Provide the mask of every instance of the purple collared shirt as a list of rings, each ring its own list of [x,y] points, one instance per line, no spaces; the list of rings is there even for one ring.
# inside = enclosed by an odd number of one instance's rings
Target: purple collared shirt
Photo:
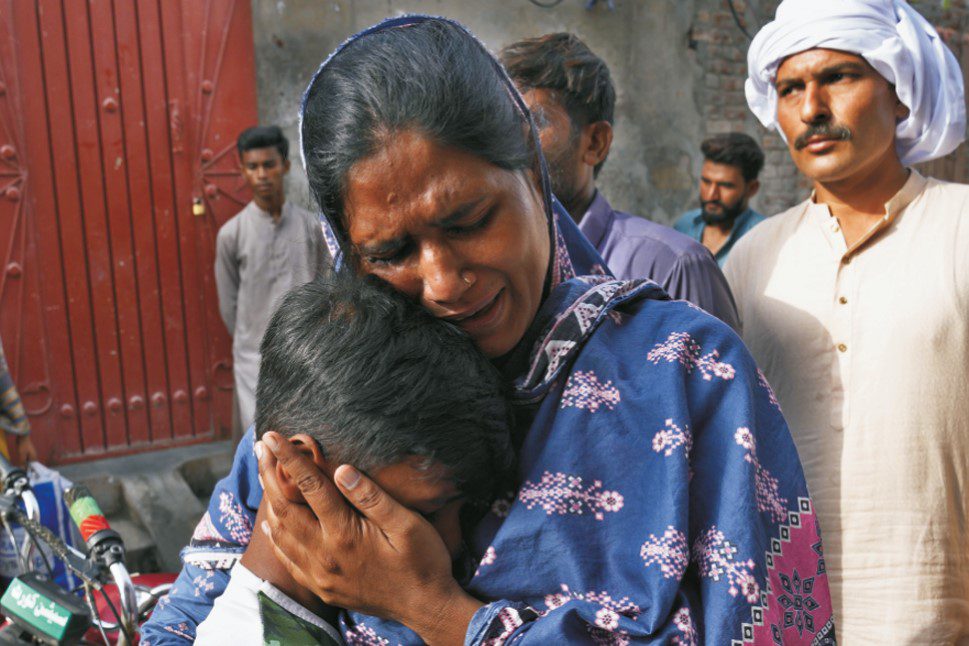
[[[691,238],[668,227],[626,213],[613,210],[601,192],[597,192],[595,198],[581,220],[579,228],[597,249],[608,265],[607,272],[621,279],[648,278],[662,286],[673,299],[689,301],[717,317],[735,330],[739,330],[739,321],[734,300],[727,282],[715,259],[706,248]]]

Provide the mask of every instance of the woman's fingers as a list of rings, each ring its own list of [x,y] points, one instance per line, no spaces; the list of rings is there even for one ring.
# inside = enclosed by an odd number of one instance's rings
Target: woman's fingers
[[[350,465],[341,465],[334,473],[334,479],[347,500],[367,518],[387,534],[407,528],[415,516],[414,512],[407,510],[369,478]]]
[[[306,502],[324,526],[332,528],[345,526],[353,521],[353,513],[338,490],[330,480],[309,457],[276,433],[268,432],[262,438],[263,442],[269,450],[264,452],[275,458],[270,461],[266,455],[260,461],[260,473],[264,481],[264,489],[269,489],[268,480],[275,480],[275,469],[271,468],[277,461],[300,491]],[[263,469],[264,461],[268,469],[265,473]]]
[[[299,534],[282,530],[270,509],[267,517],[258,528],[269,537],[274,554],[277,559],[297,581],[297,582],[322,598],[328,588],[321,580],[319,568],[324,562],[323,553],[319,546],[322,544],[321,529],[317,523],[311,521],[302,527]],[[335,573],[334,564],[329,562],[330,567],[325,570],[326,575]],[[311,512],[306,508],[300,506],[303,513],[312,516]]]
[[[310,545],[319,545],[325,540],[321,524],[310,509],[303,505],[288,502],[277,507],[271,504],[266,506],[266,521],[273,532],[272,536],[275,543],[282,545],[289,551],[297,546]]]

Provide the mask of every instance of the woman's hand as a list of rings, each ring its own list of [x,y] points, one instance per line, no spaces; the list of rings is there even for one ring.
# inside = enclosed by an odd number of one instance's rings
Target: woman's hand
[[[334,472],[335,485],[311,460],[277,434],[267,432],[262,442],[270,451],[257,446],[260,476],[268,503],[268,519],[261,527],[272,539],[276,555],[297,581],[329,604],[397,621],[416,631],[428,644],[462,644],[473,613],[482,605],[462,590],[451,574],[451,559],[437,531],[418,514],[404,508],[362,473],[345,464]],[[283,497],[276,474],[277,461],[301,491],[309,506],[295,504]]]

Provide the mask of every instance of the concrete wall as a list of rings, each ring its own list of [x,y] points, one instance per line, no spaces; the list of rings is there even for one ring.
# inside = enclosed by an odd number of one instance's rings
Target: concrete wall
[[[805,198],[810,188],[791,162],[785,145],[778,135],[765,131],[747,109],[743,91],[748,41],[731,12],[727,0],[615,0],[614,12],[602,0],[590,11],[584,9],[587,0],[563,0],[554,8],[542,8],[526,0],[252,0],[256,53],[260,120],[281,124],[296,144],[296,113],[300,94],[321,60],[345,37],[387,16],[416,12],[448,16],[464,23],[493,50],[524,37],[565,30],[577,33],[609,64],[618,90],[616,140],[598,183],[614,206],[668,224],[686,209],[698,206],[699,142],[708,135],[743,130],[760,142],[767,157],[760,194],[752,205],[766,214],[777,213]],[[917,0],[912,4],[929,18],[963,62],[969,58],[969,0],[953,0],[946,9],[940,0]],[[772,17],[779,0],[732,0],[740,23],[750,35]],[[956,153],[924,170],[945,180],[969,181],[969,152],[964,145]],[[303,173],[296,154],[290,182],[294,198],[310,207]]]
[[[321,60],[345,37],[385,17],[412,11],[452,17],[464,23],[493,50],[518,39],[554,31],[574,31],[609,63],[618,91],[616,142],[598,182],[614,206],[668,223],[695,200],[696,176],[700,162],[696,149],[704,128],[692,87],[702,78],[702,71],[687,53],[687,38],[695,11],[693,0],[617,0],[615,11],[609,11],[604,0],[590,11],[584,9],[585,0],[564,0],[553,9],[541,8],[526,0],[253,0],[260,120],[280,124],[296,143],[297,106],[302,91]],[[305,181],[296,158],[290,184],[298,200],[307,202]]]

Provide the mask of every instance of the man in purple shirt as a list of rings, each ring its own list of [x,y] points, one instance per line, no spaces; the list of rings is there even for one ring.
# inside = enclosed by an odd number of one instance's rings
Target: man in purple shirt
[[[555,33],[517,42],[504,48],[499,56],[509,74],[521,91],[534,116],[551,174],[553,191],[586,236],[598,250],[609,266],[601,270],[622,279],[649,278],[662,286],[673,298],[691,301],[737,330],[738,320],[735,305],[726,280],[710,252],[698,242],[668,227],[612,209],[605,197],[596,189],[595,180],[607,157],[612,142],[615,93],[608,67],[575,34]]]

